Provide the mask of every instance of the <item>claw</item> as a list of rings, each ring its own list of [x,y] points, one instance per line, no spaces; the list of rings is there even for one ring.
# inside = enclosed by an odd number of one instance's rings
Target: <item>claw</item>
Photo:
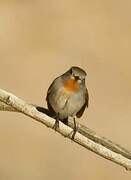
[[[59,128],[59,112],[55,118],[56,120],[54,125],[53,128],[55,131]]]
[[[53,127],[53,128],[56,132],[57,128],[59,128],[59,120],[57,118]]]
[[[74,125],[73,131],[71,131],[67,137],[70,137],[71,135],[71,140],[74,140],[75,136],[76,133],[78,129],[75,119],[75,117],[73,117]]]

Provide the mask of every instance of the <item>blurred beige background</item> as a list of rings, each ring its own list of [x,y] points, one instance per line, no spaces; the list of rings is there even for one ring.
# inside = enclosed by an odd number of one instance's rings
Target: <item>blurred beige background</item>
[[[90,107],[79,121],[100,134],[107,137],[131,150],[131,143],[130,139],[131,133],[131,56],[131,2],[128,0],[123,1],[119,0],[112,0],[108,1],[100,0],[85,1],[65,0],[36,0],[22,0],[0,0],[0,83],[2,88],[11,92],[29,102],[41,105],[46,106],[45,98],[47,89],[53,79],[68,69],[72,65],[79,66],[85,69],[88,75],[86,80],[90,95]],[[79,146],[42,125],[23,115],[15,113],[5,112],[0,112],[0,180],[39,180],[48,179],[59,180],[63,179],[74,180],[86,179],[97,180],[109,180],[113,179],[126,180],[131,180],[131,173],[116,165]]]

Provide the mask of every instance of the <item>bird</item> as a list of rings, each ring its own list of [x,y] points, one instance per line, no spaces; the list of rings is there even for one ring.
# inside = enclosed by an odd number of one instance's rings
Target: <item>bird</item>
[[[71,117],[72,117],[74,122],[74,126],[73,130],[72,139],[74,139],[77,129],[75,118],[80,118],[83,114],[85,110],[86,106],[87,108],[89,104],[89,95],[88,90],[85,83],[85,79],[87,75],[85,71],[81,68],[76,66],[74,66],[69,69],[63,74],[56,78],[54,80],[49,87],[47,93],[46,99],[49,112],[54,116],[56,120],[55,122],[54,129],[56,130],[59,126],[59,121],[61,121],[67,125],[68,125],[68,118]]]

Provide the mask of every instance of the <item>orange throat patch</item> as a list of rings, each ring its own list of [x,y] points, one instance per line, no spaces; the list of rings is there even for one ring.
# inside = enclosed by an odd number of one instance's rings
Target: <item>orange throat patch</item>
[[[79,86],[78,82],[72,79],[68,79],[70,80],[65,81],[64,86],[65,89],[69,91],[78,91],[79,87]]]

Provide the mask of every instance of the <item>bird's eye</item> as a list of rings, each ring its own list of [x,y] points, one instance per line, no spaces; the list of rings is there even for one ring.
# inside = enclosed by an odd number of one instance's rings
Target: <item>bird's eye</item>
[[[72,68],[71,67],[70,72],[72,75],[73,73]]]
[[[74,81],[75,78],[72,68],[70,69],[71,79],[73,79]]]

